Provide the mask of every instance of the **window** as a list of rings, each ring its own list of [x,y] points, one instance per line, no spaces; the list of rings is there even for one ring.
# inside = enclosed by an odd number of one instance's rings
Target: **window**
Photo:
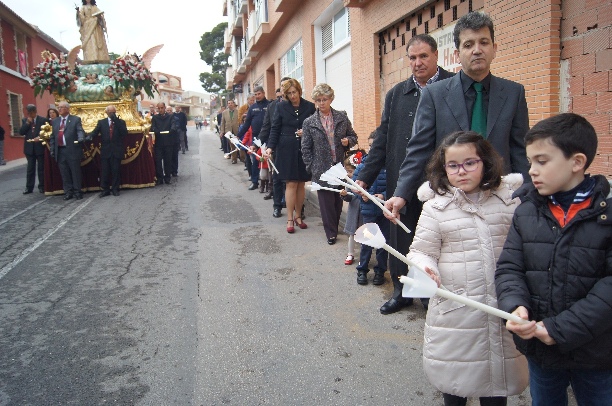
[[[322,51],[324,54],[332,49],[339,44],[350,38],[350,22],[349,13],[347,8],[344,8],[336,14],[330,22],[322,26]]]
[[[9,110],[10,117],[11,129],[10,134],[15,135],[19,135],[18,133],[21,126],[21,116],[22,106],[21,108],[22,101],[21,95],[16,94],[8,92],[9,98],[10,112]]]
[[[15,70],[19,72],[24,76],[28,75],[27,74],[27,65],[26,56],[27,52],[26,41],[26,35],[20,32],[16,31],[15,32],[16,56],[16,65]]]
[[[303,87],[304,83],[303,58],[302,47],[302,43],[301,38],[288,52],[281,57],[280,64],[281,77],[287,76],[296,79]]]

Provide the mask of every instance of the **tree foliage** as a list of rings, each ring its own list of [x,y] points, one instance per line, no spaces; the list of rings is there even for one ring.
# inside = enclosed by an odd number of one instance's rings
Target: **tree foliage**
[[[219,24],[210,31],[203,34],[199,42],[201,49],[200,56],[202,60],[212,67],[212,73],[205,72],[200,74],[200,80],[204,89],[208,92],[213,93],[217,93],[226,87],[226,81],[225,77],[226,69],[229,65],[227,61],[228,57],[224,52],[224,42],[225,30],[227,26],[227,22]]]

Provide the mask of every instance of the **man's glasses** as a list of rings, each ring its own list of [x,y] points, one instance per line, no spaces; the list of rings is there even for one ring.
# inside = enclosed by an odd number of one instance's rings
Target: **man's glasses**
[[[467,172],[471,172],[474,171],[478,168],[478,164],[483,160],[478,159],[476,160],[470,160],[466,161],[462,164],[454,163],[445,164],[444,167],[448,175],[453,175],[459,173],[461,167]]]

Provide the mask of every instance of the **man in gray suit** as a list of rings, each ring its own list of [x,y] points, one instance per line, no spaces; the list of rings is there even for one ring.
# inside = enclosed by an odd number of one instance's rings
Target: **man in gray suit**
[[[81,169],[81,162],[83,154],[82,146],[85,136],[80,117],[68,114],[70,113],[70,106],[67,102],[63,101],[59,103],[58,108],[60,115],[52,121],[52,127],[53,131],[49,143],[51,156],[57,161],[62,178],[65,195],[63,200],[68,200],[74,197],[79,201],[83,197],[81,189],[82,180]]]
[[[398,179],[400,167],[406,155],[406,147],[410,137],[415,115],[422,91],[438,81],[449,78],[454,75],[438,66],[438,56],[437,43],[433,37],[421,33],[409,40],[406,47],[412,74],[408,79],[395,85],[386,95],[380,126],[376,130],[378,134],[372,145],[366,162],[359,174],[357,183],[366,189],[373,183],[381,169],[386,168],[386,189],[388,196],[393,196]],[[394,313],[411,304],[414,301],[402,297],[402,285],[399,281],[399,276],[407,274],[407,267],[403,262],[390,256],[389,263],[390,274],[394,289],[392,296],[379,310],[383,315]],[[407,234],[400,227],[393,225],[390,229],[389,245],[403,253],[407,252],[414,234]],[[409,228],[415,228],[421,209],[420,205],[414,205],[411,210],[401,214],[401,221]],[[379,284],[384,282],[384,274],[377,273],[372,283]],[[427,300],[422,300],[423,305],[427,306]]]
[[[491,143],[504,160],[505,172],[523,173],[525,180],[529,180],[528,169],[524,143],[524,137],[529,128],[527,107],[524,87],[517,83],[494,76],[490,72],[490,65],[496,54],[497,46],[494,42],[494,34],[493,23],[489,16],[481,12],[472,12],[459,19],[454,29],[455,55],[459,57],[463,70],[451,79],[431,85],[424,89],[416,115],[412,137],[407,147],[407,154],[400,170],[400,178],[393,197],[386,202],[386,207],[396,215],[408,202],[423,181],[424,169],[426,163],[435,149],[446,136],[453,132],[471,130],[479,132]],[[482,100],[483,115],[477,119],[477,98]],[[477,125],[483,125],[482,130],[477,129]],[[482,124],[477,123],[484,118]],[[479,90],[483,96],[478,95]]]

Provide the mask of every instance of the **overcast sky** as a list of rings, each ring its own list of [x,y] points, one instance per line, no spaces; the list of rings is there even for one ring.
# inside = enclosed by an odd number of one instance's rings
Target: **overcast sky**
[[[183,90],[203,91],[199,79],[199,73],[211,70],[199,56],[199,41],[202,34],[211,30],[218,24],[228,20],[222,14],[223,0],[175,0],[169,1],[97,0],[97,5],[105,14],[108,30],[108,51],[123,54],[126,50],[141,55],[150,48],[163,43],[164,46],[152,63],[152,69],[181,77]],[[35,25],[69,50],[80,44],[80,36],[76,22],[75,3],[80,6],[82,1],[70,0],[2,0],[4,4],[29,23]],[[39,56],[35,55],[34,63],[37,65]]]

